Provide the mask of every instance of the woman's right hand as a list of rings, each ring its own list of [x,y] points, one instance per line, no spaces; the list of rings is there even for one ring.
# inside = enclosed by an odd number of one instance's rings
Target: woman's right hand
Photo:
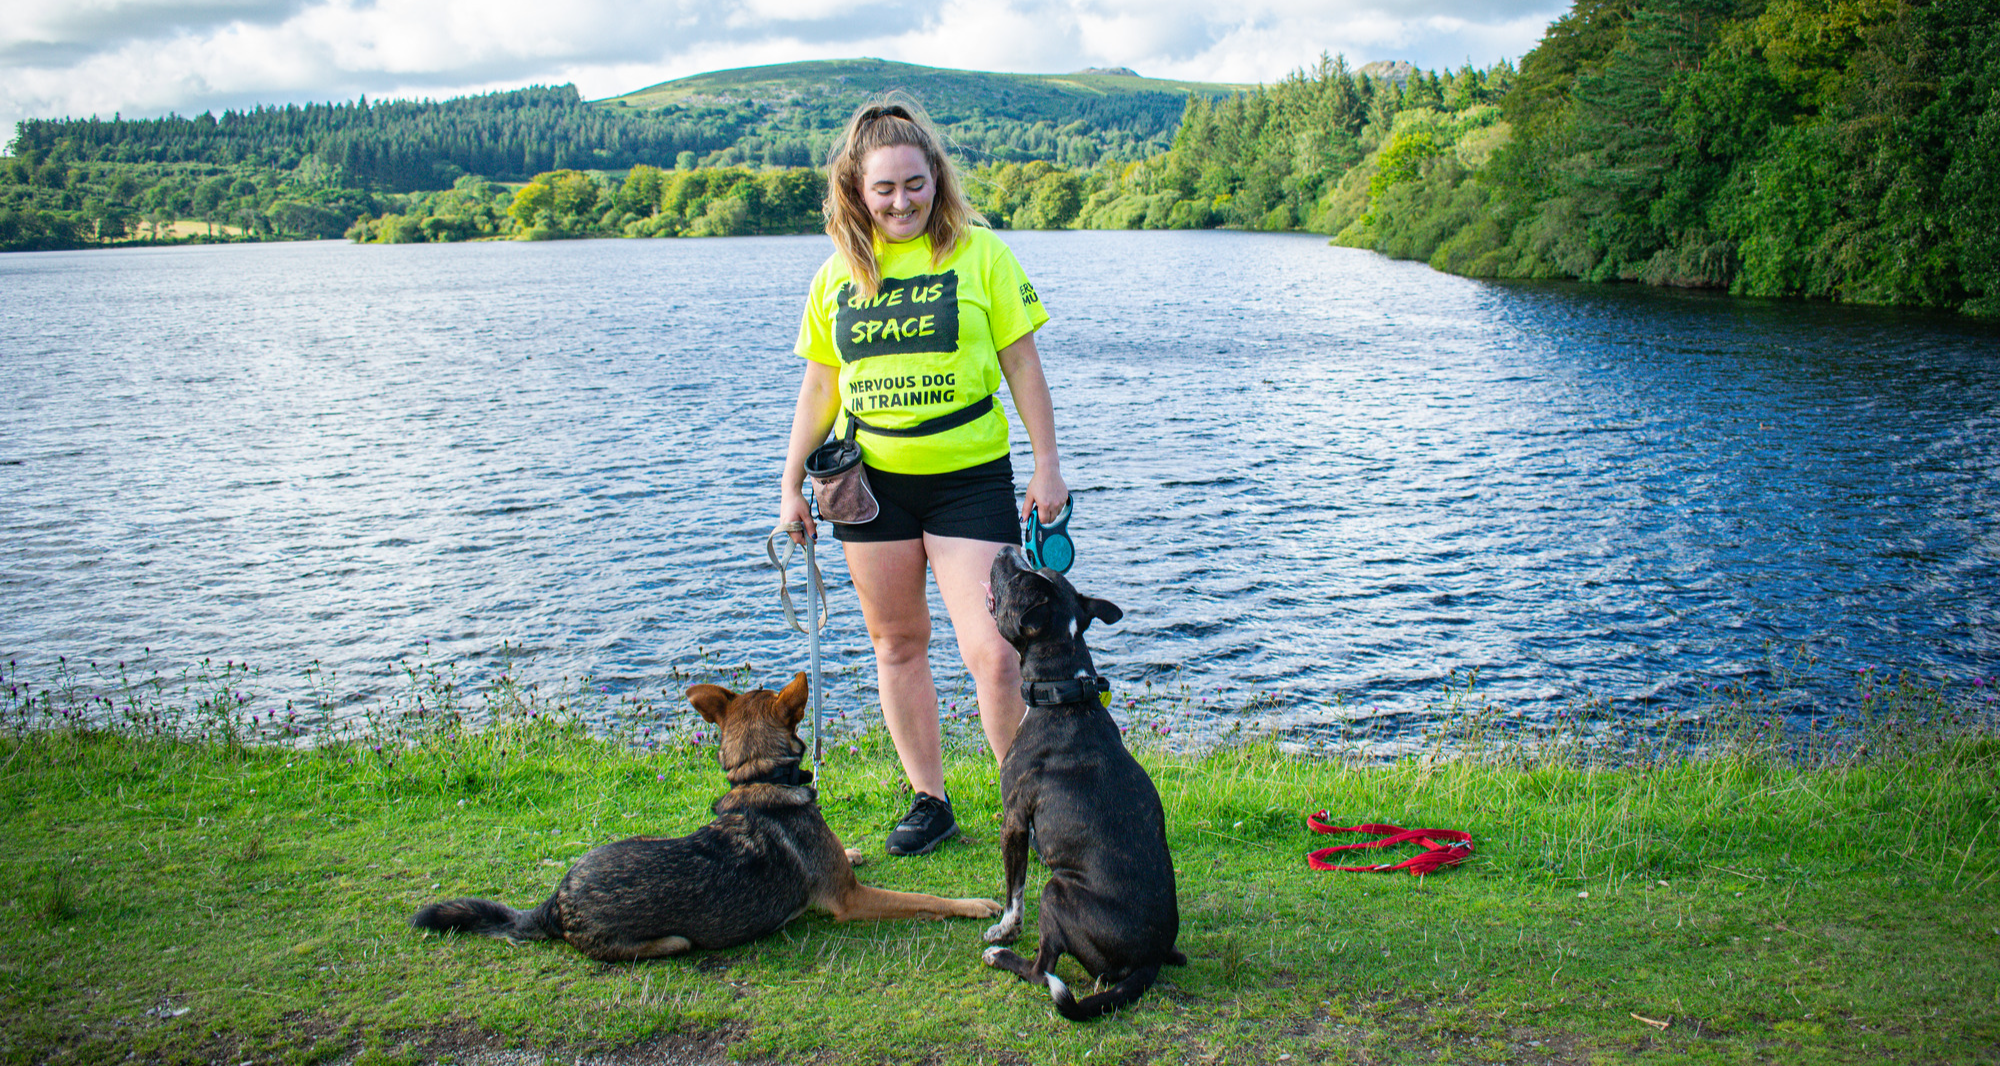
[[[807,360],[789,436],[787,456],[780,477],[780,498],[777,529],[783,529],[797,523],[800,529],[791,533],[793,543],[804,544],[809,537],[816,542],[816,526],[803,490],[806,477],[804,467],[807,457],[826,439],[839,409],[838,372],[828,364]]]
[[[798,522],[803,532],[794,529],[791,534],[792,542],[803,545],[808,538],[816,541],[816,524],[811,513],[811,508],[801,491],[787,491],[781,495],[777,528],[785,529]]]

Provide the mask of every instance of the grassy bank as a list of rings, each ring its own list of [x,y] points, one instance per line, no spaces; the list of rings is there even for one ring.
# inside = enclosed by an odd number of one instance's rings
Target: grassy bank
[[[1696,755],[1677,745],[1607,763],[1583,747],[1517,748],[1464,737],[1455,757],[1370,765],[1294,758],[1255,742],[1200,756],[1141,746],[1167,807],[1190,964],[1121,1016],[1079,1026],[1055,1017],[1044,993],[979,966],[981,922],[838,925],[813,914],[746,948],[636,965],[597,964],[559,945],[422,937],[404,924],[420,903],[459,893],[533,904],[588,847],[633,833],[684,833],[703,823],[721,781],[702,722],[675,705],[633,736],[590,736],[558,699],[504,687],[486,695],[477,730],[449,688],[374,722],[371,738],[284,746],[286,725],[230,709],[226,685],[185,705],[116,707],[86,728],[45,695],[11,688],[0,752],[6,919],[0,937],[0,1062],[335,1062],[656,1061],[983,1062],[2000,1062],[2000,744],[1981,727],[1944,723],[1934,692],[1904,691],[1840,745],[1774,744],[1711,722]],[[862,873],[871,884],[949,894],[998,894],[997,798],[990,761],[955,740],[948,773],[966,833],[928,859],[876,859]],[[1305,814],[1324,807],[1337,824],[1379,821],[1470,830],[1479,850],[1465,866],[1431,877],[1309,872]],[[878,731],[838,745],[827,765],[821,802],[836,833],[873,853],[902,806],[893,754]]]

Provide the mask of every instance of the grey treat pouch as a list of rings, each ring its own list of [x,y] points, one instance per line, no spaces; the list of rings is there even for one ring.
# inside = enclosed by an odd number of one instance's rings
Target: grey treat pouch
[[[842,525],[857,525],[872,521],[879,515],[879,506],[868,483],[860,446],[853,436],[854,427],[851,421],[847,437],[830,441],[814,451],[806,460],[805,471],[812,481],[819,517]]]

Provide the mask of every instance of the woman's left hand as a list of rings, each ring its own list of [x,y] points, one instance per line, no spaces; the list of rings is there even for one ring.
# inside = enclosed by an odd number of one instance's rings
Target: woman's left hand
[[[1031,508],[1039,509],[1043,523],[1053,522],[1070,496],[1066,483],[1058,470],[1038,468],[1030,480],[1019,513],[1020,520],[1025,521]]]

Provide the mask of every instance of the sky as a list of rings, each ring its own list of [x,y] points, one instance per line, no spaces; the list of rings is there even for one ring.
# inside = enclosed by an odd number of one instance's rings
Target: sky
[[[1024,73],[1061,73],[1093,66],[1124,66],[1150,77],[1251,84],[1275,81],[1329,53],[1354,63],[1401,59],[1432,69],[1518,60],[1570,5],[1546,0],[1042,0],[864,0],[840,7],[808,0],[133,0],[9,0],[0,28],[0,135],[9,138],[20,118],[188,115],[287,103],[454,96],[533,85],[575,84],[586,99],[606,98],[670,79],[716,70],[809,59],[872,57],[940,67]]]

